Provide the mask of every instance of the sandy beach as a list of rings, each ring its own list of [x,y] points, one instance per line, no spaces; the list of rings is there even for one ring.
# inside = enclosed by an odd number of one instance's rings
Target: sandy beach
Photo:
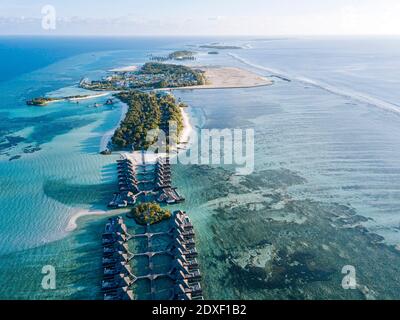
[[[73,97],[67,97],[59,98],[55,97],[54,100],[50,101],[48,101],[44,104],[39,106],[47,106],[47,105],[63,101],[68,101],[72,102],[76,101],[87,100],[102,97],[107,96],[111,94],[111,92],[107,92],[103,93],[100,93],[88,95]]]
[[[273,81],[265,77],[263,77],[257,74],[244,69],[233,67],[214,67],[208,66],[206,67],[201,67],[197,68],[204,71],[207,83],[204,85],[186,87],[176,88],[175,89],[183,90],[200,89],[224,89],[243,88],[247,88],[271,85],[273,84]]]
[[[133,66],[128,66],[116,68],[108,70],[110,72],[133,72],[137,70],[138,68],[137,66],[131,65]]]
[[[106,93],[101,93],[95,94],[79,97],[72,98],[68,98],[67,100],[72,101],[76,101],[92,99],[100,97],[107,96],[111,94],[111,92],[104,92]]]
[[[104,215],[111,214],[111,212],[110,211],[100,210],[80,209],[81,210],[77,210],[70,218],[66,228],[65,229],[66,232],[70,232],[76,229],[77,227],[77,222],[79,218],[90,215]]]

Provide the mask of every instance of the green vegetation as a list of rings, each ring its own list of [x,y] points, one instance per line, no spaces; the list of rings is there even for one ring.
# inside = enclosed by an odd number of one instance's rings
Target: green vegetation
[[[132,209],[131,214],[137,223],[141,225],[154,224],[158,223],[171,217],[171,211],[162,209],[159,204],[153,203],[143,203]]]
[[[94,81],[82,83],[80,85],[81,88],[94,91],[117,91],[123,89],[120,85],[117,84],[110,81],[100,80],[102,81]]]
[[[80,87],[91,90],[111,90],[116,91],[120,90],[139,89],[170,88],[192,86],[205,84],[205,80],[204,73],[200,70],[192,69],[183,65],[167,64],[156,62],[148,62],[139,71],[120,73],[115,73],[100,80],[94,81],[89,81],[86,79],[80,82]]]
[[[202,71],[192,69],[189,67],[181,65],[170,64],[166,64],[154,62],[148,62],[142,67],[141,72],[142,74],[153,75],[163,75],[164,79],[161,88],[168,87],[174,87],[196,85],[201,85],[205,83],[205,79]],[[186,80],[182,83],[179,79],[183,79]],[[183,83],[187,81],[187,84]]]
[[[44,106],[51,102],[61,101],[66,100],[72,99],[85,98],[89,96],[90,95],[73,95],[75,96],[59,97],[40,97],[34,98],[30,100],[26,101],[27,106],[28,105],[37,106]]]
[[[35,98],[26,102],[28,104],[26,105],[40,106],[44,106],[51,102],[62,100],[62,99],[57,98],[43,97],[37,97],[39,98]]]
[[[176,136],[179,136],[183,129],[183,120],[180,108],[181,104],[177,104],[175,98],[171,95],[164,95],[152,93],[146,93],[138,91],[125,91],[116,95],[122,101],[128,104],[129,108],[127,113],[119,128],[115,131],[112,142],[116,148],[126,148],[131,147],[135,150],[147,149],[150,145],[154,143],[157,138],[156,136],[153,141],[145,141],[149,131],[155,129],[160,129],[164,131],[167,137],[167,143],[172,144],[172,141],[169,140],[170,133],[168,127],[169,121],[175,121],[177,124],[177,129]]]
[[[168,58],[172,60],[194,60],[195,52],[186,50],[179,50],[181,51],[176,51],[168,55]]]
[[[178,50],[180,51],[175,51],[171,53],[166,56],[152,56],[151,55],[150,60],[154,61],[163,62],[170,60],[180,60],[178,61],[187,60],[195,60],[195,58],[196,52],[187,50]]]

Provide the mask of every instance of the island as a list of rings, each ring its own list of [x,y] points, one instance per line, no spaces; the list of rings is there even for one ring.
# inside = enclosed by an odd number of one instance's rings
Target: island
[[[26,101],[26,104],[30,106],[47,106],[49,103],[63,101],[76,101],[94,98],[102,96],[109,94],[107,93],[103,94],[94,94],[96,95],[91,94],[81,95],[77,95],[62,97],[37,97]]]
[[[170,53],[168,57],[172,60],[195,60],[195,58],[196,52],[191,51],[187,50],[181,50]]]
[[[51,102],[61,101],[62,100],[61,98],[43,97],[39,97],[26,101],[26,104],[32,106],[44,106]]]
[[[156,61],[161,62],[171,60],[183,61],[184,60],[196,60],[195,56],[197,53],[193,51],[185,50],[179,50],[171,53],[166,56],[155,56],[151,55],[150,58],[151,61]]]
[[[113,149],[125,149],[129,147],[132,150],[139,150],[146,149],[154,142],[146,140],[148,132],[153,129],[160,129],[164,131],[167,136],[168,147],[171,143],[179,141],[170,141],[169,132],[169,122],[174,121],[177,125],[177,129],[176,136],[179,137],[184,127],[183,116],[180,108],[185,107],[184,103],[177,103],[175,99],[171,94],[159,92],[145,92],[134,90],[121,92],[115,96],[128,105],[128,110],[124,118],[119,127],[115,132],[111,140]]]
[[[116,91],[134,89],[149,89],[168,88],[185,87],[205,84],[205,78],[203,72],[200,70],[181,65],[158,63],[160,62],[147,62],[139,69],[132,72],[115,72],[105,77],[100,80],[92,81],[85,79],[80,82],[80,86],[85,89],[97,91],[102,90],[107,90]]]
[[[152,225],[171,218],[171,212],[168,210],[162,209],[160,205],[156,203],[142,203],[136,207],[130,212],[130,216],[132,216],[139,225],[148,225],[148,224]]]

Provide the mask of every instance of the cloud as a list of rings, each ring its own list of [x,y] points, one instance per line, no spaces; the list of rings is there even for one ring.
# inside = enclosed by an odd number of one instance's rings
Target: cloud
[[[364,5],[339,7],[335,10],[318,14],[290,12],[279,15],[258,13],[253,15],[218,15],[212,16],[206,15],[168,16],[150,16],[135,14],[124,14],[120,16],[98,17],[85,18],[81,16],[57,16],[56,30],[42,30],[40,16],[36,17],[23,16],[15,17],[0,17],[0,34],[41,34],[68,35],[198,35],[257,35],[261,36],[268,35],[293,35],[297,34],[306,35],[343,34],[400,34],[400,5],[391,7],[375,5],[371,7]]]

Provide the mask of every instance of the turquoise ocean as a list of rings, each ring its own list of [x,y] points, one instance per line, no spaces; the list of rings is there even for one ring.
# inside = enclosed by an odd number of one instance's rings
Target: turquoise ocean
[[[41,95],[69,95],[83,92],[76,85],[82,77],[98,78],[111,68],[144,63],[150,54],[165,54],[177,49],[194,49],[200,52],[192,65],[239,66],[274,80],[271,86],[243,89],[175,91],[176,95],[189,105],[188,111],[194,128],[238,128],[255,130],[255,171],[247,176],[236,176],[233,166],[175,165],[173,180],[187,201],[178,207],[187,211],[195,225],[206,299],[398,299],[400,295],[400,120],[400,38],[267,38],[263,39],[107,38],[45,38],[3,37],[0,41],[0,261],[0,299],[101,299],[101,233],[107,216],[85,216],[79,219],[75,230],[66,230],[71,217],[83,211],[103,209],[116,187],[116,156],[99,156],[101,142],[105,134],[113,130],[121,117],[122,104],[94,109],[94,103],[104,103],[107,97],[84,100],[79,103],[61,102],[42,108],[27,107],[24,100]],[[57,289],[42,290],[42,269],[46,264],[56,267]],[[353,290],[342,289],[343,266],[352,266],[356,269],[357,288]],[[244,49],[219,50],[219,55],[211,55],[196,46],[214,42],[240,46]]]

